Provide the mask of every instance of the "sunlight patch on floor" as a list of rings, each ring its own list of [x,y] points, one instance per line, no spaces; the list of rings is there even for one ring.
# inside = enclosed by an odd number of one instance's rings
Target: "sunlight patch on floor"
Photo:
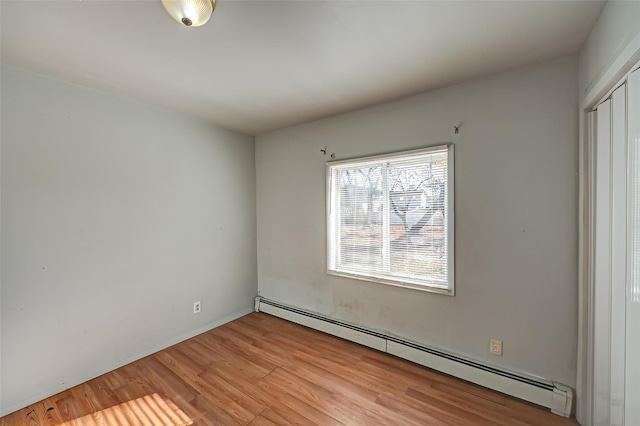
[[[193,421],[170,400],[164,400],[156,393],[115,406],[60,424],[59,426],[145,426],[183,426],[192,425]]]

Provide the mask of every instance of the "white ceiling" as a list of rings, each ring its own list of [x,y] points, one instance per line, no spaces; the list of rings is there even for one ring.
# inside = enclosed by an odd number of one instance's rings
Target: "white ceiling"
[[[169,17],[159,0],[127,1],[0,1],[1,62],[52,77],[200,117],[225,128],[249,134],[256,134],[340,113],[579,52],[605,3],[601,1],[250,1],[219,0],[211,21],[201,28],[186,28]]]

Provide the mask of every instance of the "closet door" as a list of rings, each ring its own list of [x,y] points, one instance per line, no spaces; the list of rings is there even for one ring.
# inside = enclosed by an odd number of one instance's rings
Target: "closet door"
[[[610,248],[610,228],[611,150],[611,100],[607,100],[598,106],[596,122],[595,167],[595,236],[593,306],[593,418],[594,425],[599,426],[609,425],[610,421],[610,292],[611,281]]]
[[[627,101],[626,83],[613,92],[611,98],[599,105],[597,109],[596,167],[595,230],[594,332],[593,365],[594,403],[593,419],[595,425],[624,425],[625,397],[626,295],[627,231]]]
[[[628,180],[628,223],[627,268],[626,305],[626,347],[625,404],[625,421],[627,425],[640,425],[640,70],[636,70],[628,77],[628,163],[629,167]]]
[[[626,305],[625,289],[626,283],[627,236],[627,110],[626,83],[612,93],[612,117],[611,194],[611,352],[610,360],[611,364],[611,376],[610,425],[624,425],[625,379],[625,359],[626,319],[625,315]]]

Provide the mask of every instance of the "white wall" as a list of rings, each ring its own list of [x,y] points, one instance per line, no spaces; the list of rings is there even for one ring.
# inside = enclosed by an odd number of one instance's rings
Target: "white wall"
[[[575,386],[577,325],[577,58],[569,58],[477,81],[258,136],[256,140],[256,155],[259,294],[265,297],[396,334],[481,361]],[[455,143],[456,296],[452,297],[327,275],[325,247],[325,162],[330,158],[319,151],[325,147],[339,159],[419,147],[450,141]],[[488,354],[490,337],[504,340],[504,356],[500,358]],[[453,135],[453,125],[460,125],[460,135]]]
[[[1,75],[2,269],[1,276],[2,410],[4,414],[250,311],[257,291],[256,252],[254,138],[221,129],[192,118],[37,76],[3,66]],[[201,299],[203,312],[194,317],[191,304]]]
[[[612,65],[618,60],[625,49],[631,44],[638,44],[640,35],[640,1],[636,0],[625,1],[621,0],[611,0],[605,6],[596,24],[590,34],[580,53],[578,73],[579,77],[579,95],[582,100],[594,87]]]

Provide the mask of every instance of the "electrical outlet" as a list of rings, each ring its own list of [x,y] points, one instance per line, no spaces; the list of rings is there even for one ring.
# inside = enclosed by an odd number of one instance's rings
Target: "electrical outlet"
[[[196,314],[200,313],[201,311],[201,301],[195,301],[193,305],[193,313]]]
[[[490,339],[490,353],[498,356],[502,356],[502,350],[503,342],[500,340],[494,339]]]

